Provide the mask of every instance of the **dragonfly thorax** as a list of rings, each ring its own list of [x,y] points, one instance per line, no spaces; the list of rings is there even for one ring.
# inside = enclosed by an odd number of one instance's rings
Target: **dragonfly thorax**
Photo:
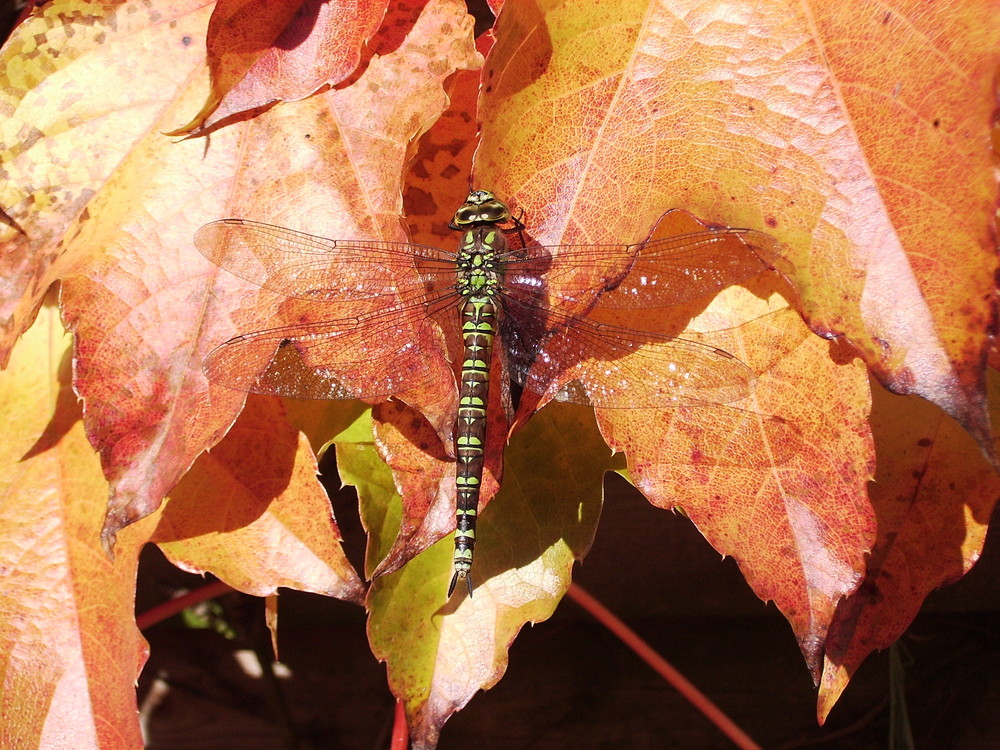
[[[502,265],[497,256],[497,242],[503,242],[502,234],[492,228],[477,228],[465,233],[456,261],[457,281],[456,289],[463,298],[474,296],[494,297],[499,294],[502,272]]]

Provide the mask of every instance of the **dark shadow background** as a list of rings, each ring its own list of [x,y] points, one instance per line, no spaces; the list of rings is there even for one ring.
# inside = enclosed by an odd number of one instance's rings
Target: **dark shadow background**
[[[774,607],[762,604],[748,588],[731,558],[723,562],[685,518],[652,507],[619,477],[611,477],[595,546],[574,579],[624,619],[763,747],[775,750],[818,747],[842,750],[889,748],[890,698],[889,652],[874,654],[864,663],[822,729],[815,720],[816,693],[790,627]],[[223,599],[223,619],[242,635],[230,640],[212,631],[187,629],[176,617],[149,630],[152,655],[140,681],[139,700],[150,749],[388,748],[393,709],[383,667],[369,652],[362,609],[322,597],[283,591],[280,598],[280,654],[283,667],[274,684],[254,675],[255,659],[246,650],[253,634],[266,646],[268,641],[258,600],[237,594]],[[523,630],[511,648],[509,671],[494,689],[478,695],[445,725],[439,747],[484,750],[519,748],[732,748],[732,744],[657,675],[567,598],[550,621]],[[906,706],[917,748],[974,750],[999,747],[1000,733],[1000,544],[992,533],[980,562],[960,583],[931,594],[919,616],[898,644]],[[204,580],[173,569],[154,548],[148,548],[139,573],[139,611]],[[352,562],[359,565],[365,539],[350,490],[334,494],[334,505]]]

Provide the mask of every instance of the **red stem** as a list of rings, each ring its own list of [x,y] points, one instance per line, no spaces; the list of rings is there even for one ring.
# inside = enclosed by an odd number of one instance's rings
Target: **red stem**
[[[395,705],[394,720],[391,741],[391,750],[407,750],[409,738],[404,706],[402,702],[398,698]]]
[[[215,581],[185,594],[174,598],[155,606],[136,616],[136,624],[140,630],[144,630],[176,614],[193,605],[216,597],[234,590],[221,581]]]
[[[759,746],[739,727],[677,670],[610,611],[586,591],[574,583],[570,585],[567,594],[578,604],[612,632],[714,724],[742,750],[762,750]]]

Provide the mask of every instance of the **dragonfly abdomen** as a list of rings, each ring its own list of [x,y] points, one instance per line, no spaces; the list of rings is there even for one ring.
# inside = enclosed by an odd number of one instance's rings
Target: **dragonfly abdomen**
[[[454,567],[455,572],[448,591],[450,597],[459,579],[465,579],[471,596],[472,584],[469,574],[471,569],[475,542],[475,530],[483,471],[486,428],[486,412],[489,384],[489,369],[495,332],[496,307],[489,296],[474,295],[467,298],[462,308],[462,331],[464,351],[456,435],[456,525]]]
[[[464,234],[457,258],[457,290],[464,300],[461,310],[463,345],[463,358],[456,430],[456,523],[454,573],[448,592],[450,597],[459,579],[465,579],[470,596],[473,588],[470,576],[475,542],[475,532],[485,454],[487,408],[491,357],[496,331],[497,306],[495,301],[499,293],[500,275],[497,254],[505,248],[503,236],[489,217],[477,215],[469,217],[472,228]]]

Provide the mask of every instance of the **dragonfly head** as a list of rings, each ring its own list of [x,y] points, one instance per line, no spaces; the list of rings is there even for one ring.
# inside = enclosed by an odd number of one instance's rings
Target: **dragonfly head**
[[[510,212],[507,206],[490,192],[482,190],[471,191],[465,202],[456,212],[450,226],[454,229],[458,229],[479,223],[486,223],[491,224],[507,222],[511,220]]]

